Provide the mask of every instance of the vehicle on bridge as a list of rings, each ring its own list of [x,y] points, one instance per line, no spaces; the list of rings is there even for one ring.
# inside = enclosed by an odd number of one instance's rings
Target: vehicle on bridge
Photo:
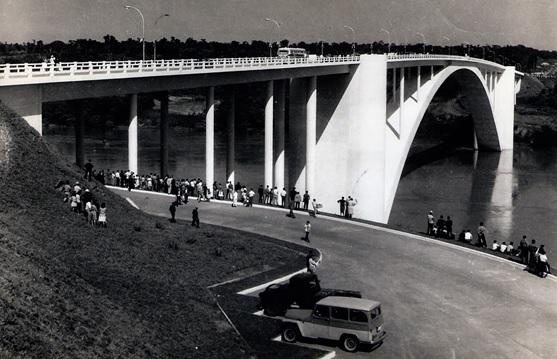
[[[324,339],[339,341],[341,348],[349,352],[356,352],[360,343],[377,346],[381,344],[386,335],[380,302],[366,299],[349,297],[329,296],[317,302],[313,309],[288,309],[282,320],[282,339],[286,342],[292,343],[303,337],[307,338]]]
[[[302,48],[296,48],[282,47],[284,48],[279,48],[277,53],[278,57],[288,57],[293,58],[291,57],[298,58],[306,58],[309,56],[306,50]]]
[[[295,305],[300,308],[305,309],[312,309],[317,302],[322,299],[329,296],[338,296],[360,298],[362,297],[359,291],[346,290],[325,288],[321,288],[319,278],[314,274],[309,272],[305,272],[293,276],[288,283],[280,284],[270,284],[264,291],[259,294],[260,301],[259,305],[265,315],[274,316],[281,316],[285,314],[288,309]]]

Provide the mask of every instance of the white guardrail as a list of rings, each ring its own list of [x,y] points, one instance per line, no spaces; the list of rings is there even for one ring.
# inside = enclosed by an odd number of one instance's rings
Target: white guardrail
[[[337,56],[331,57],[284,58],[274,57],[242,58],[222,58],[202,60],[189,59],[173,60],[121,61],[98,61],[82,62],[34,63],[12,64],[0,64],[0,79],[53,77],[64,76],[82,76],[134,73],[157,74],[203,70],[234,69],[245,69],[304,65],[321,64],[354,64],[359,62],[359,56]]]

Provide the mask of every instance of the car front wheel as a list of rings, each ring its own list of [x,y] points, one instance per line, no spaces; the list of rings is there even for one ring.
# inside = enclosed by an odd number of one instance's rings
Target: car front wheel
[[[341,345],[342,349],[348,352],[354,352],[358,349],[359,341],[355,336],[351,335],[346,335],[341,338]]]
[[[298,339],[300,335],[297,327],[293,325],[288,325],[284,327],[283,328],[282,333],[282,337],[283,341],[290,343],[296,342]]]

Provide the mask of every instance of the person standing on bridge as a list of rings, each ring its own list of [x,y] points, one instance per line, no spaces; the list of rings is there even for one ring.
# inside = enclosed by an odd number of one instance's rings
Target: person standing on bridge
[[[263,185],[260,185],[258,189],[258,202],[259,204],[263,204],[264,194],[264,192]]]
[[[523,235],[522,239],[519,244],[519,251],[522,264],[526,265],[527,263],[528,265],[528,245],[526,239],[527,235]]]
[[[191,226],[194,226],[198,228],[200,227],[200,224],[198,211],[198,207],[195,207],[192,211],[192,222]]]
[[[478,246],[482,247],[487,248],[486,233],[487,235],[487,228],[485,227],[483,222],[480,222],[480,224],[478,228],[477,235]]]
[[[353,197],[349,196],[346,210],[348,214],[348,218],[351,219],[352,219],[354,212],[354,208],[357,204],[357,200],[352,198]]]

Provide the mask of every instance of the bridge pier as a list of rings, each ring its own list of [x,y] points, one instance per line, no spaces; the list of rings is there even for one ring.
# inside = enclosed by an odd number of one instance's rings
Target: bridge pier
[[[138,95],[133,93],[130,97],[130,111],[129,116],[128,139],[128,164],[129,170],[135,172],[133,173],[138,174]]]
[[[84,120],[82,111],[77,110],[75,116],[74,126],[75,132],[75,155],[76,165],[82,169],[85,163],[84,158]]]
[[[264,186],[269,185],[272,189],[273,185],[273,111],[274,91],[273,86],[275,81],[271,80],[266,83],[266,101],[265,108],[264,149]]]
[[[160,131],[160,175],[165,176],[168,172],[168,108],[168,92],[166,91],[161,93],[160,100],[160,125],[159,123]]]
[[[314,186],[315,182],[315,175],[316,147],[317,99],[317,76],[313,76],[308,79],[307,88],[306,119],[306,173],[305,188],[312,195],[315,188]]]
[[[229,92],[229,108],[227,118],[227,152],[226,169],[226,173],[227,181],[230,181],[234,186],[235,182],[235,114],[236,98],[235,94],[236,90],[234,86],[231,86]]]
[[[285,180],[285,120],[286,80],[281,80],[277,82],[277,96],[275,97],[274,126],[273,132],[274,136],[274,183],[279,190],[286,187]]]
[[[210,86],[207,90],[206,101],[206,169],[205,182],[207,187],[210,191],[209,197],[213,197],[214,167],[214,86]]]

